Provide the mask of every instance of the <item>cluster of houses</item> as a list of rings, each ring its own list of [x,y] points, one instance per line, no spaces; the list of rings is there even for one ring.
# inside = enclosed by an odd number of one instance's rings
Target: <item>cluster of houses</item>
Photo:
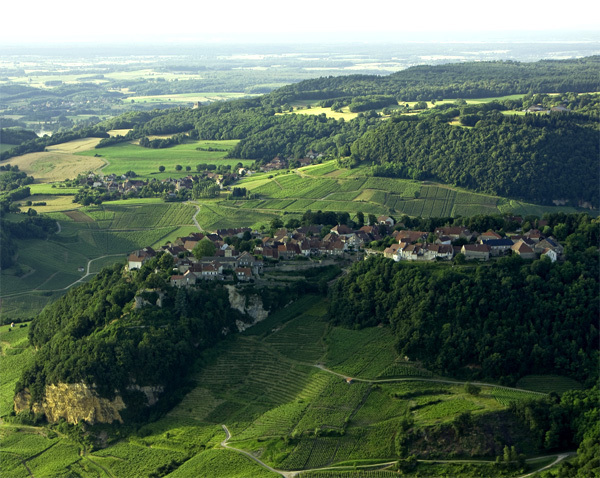
[[[481,234],[475,233],[464,227],[438,227],[431,236],[429,232],[404,230],[396,231],[392,234],[398,242],[385,249],[383,253],[385,257],[399,261],[404,260],[415,261],[452,260],[456,254],[463,254],[466,260],[480,260],[487,261],[492,257],[496,257],[512,253],[518,255],[524,259],[534,259],[540,256],[546,256],[553,262],[559,259],[563,253],[563,249],[556,239],[550,236],[546,238],[539,230],[533,229],[523,234],[503,237],[495,231],[489,230]],[[460,239],[463,245],[454,245]]]
[[[160,180],[153,179],[153,181],[133,179],[125,175],[118,176],[114,174],[103,176],[91,173],[80,183],[95,189],[100,188],[104,188],[110,193],[125,195],[133,193],[138,193],[152,182],[159,182],[161,190],[167,190],[178,191],[187,189],[191,190],[200,177],[189,175],[185,177],[173,179],[171,178]],[[211,172],[203,174],[204,177],[214,180],[221,189],[223,188],[223,175]]]
[[[225,280],[226,276],[235,276],[238,281],[246,282],[263,272],[263,261],[255,258],[252,254],[245,252],[240,253],[231,245],[223,241],[224,237],[237,236],[241,238],[244,232],[251,230],[247,228],[221,230],[216,233],[193,233],[185,237],[179,237],[173,243],[169,243],[156,250],[148,247],[132,252],[128,257],[128,270],[140,269],[146,262],[154,257],[161,251],[172,256],[174,260],[174,267],[178,269],[178,274],[171,275],[170,283],[175,286],[189,286],[201,280]],[[216,249],[214,256],[197,259],[191,254],[197,244],[203,239],[207,239],[215,245]]]
[[[536,228],[522,234],[504,237],[492,230],[479,234],[461,226],[440,227],[431,232],[393,228],[395,220],[388,216],[379,216],[376,224],[353,229],[345,225],[337,225],[327,230],[321,225],[302,226],[292,230],[284,228],[277,230],[273,235],[260,233],[247,228],[221,229],[213,233],[193,233],[162,246],[158,251],[147,247],[131,253],[128,258],[128,270],[138,269],[160,251],[172,256],[178,272],[170,277],[171,284],[175,286],[187,286],[203,280],[223,280],[234,277],[242,283],[261,276],[264,266],[264,259],[276,259],[287,260],[302,256],[342,256],[349,252],[364,250],[366,255],[381,254],[396,261],[420,261],[451,260],[458,254],[462,254],[465,260],[486,261],[493,257],[515,254],[525,259],[534,259],[541,256],[547,257],[553,262],[561,258],[564,249],[554,237],[546,237]],[[226,239],[234,237],[259,239],[260,243],[255,246],[253,252],[240,252]],[[191,253],[201,240],[209,240],[215,247],[215,255],[198,259]],[[382,251],[367,248],[368,244],[393,236],[394,243]]]
[[[289,158],[285,159],[277,156],[269,162],[261,166],[260,170],[264,172],[268,172],[274,170],[287,169],[292,161],[296,162],[299,167],[307,166],[312,164],[313,160],[317,160],[323,157],[323,154],[314,152],[315,151],[310,150],[304,158],[296,159]]]

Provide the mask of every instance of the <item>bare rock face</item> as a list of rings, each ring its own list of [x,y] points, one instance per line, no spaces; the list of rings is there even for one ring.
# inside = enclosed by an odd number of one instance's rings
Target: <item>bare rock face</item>
[[[250,324],[239,320],[235,322],[239,332],[243,331],[268,317],[269,312],[263,308],[262,299],[258,296],[254,295],[250,296],[244,296],[238,292],[235,286],[229,285],[225,286],[228,290],[230,306],[242,313],[252,317],[253,320]]]
[[[62,383],[55,385],[47,385],[44,396],[41,402],[31,402],[31,395],[28,389],[24,389],[14,397],[14,408],[17,413],[28,409],[36,413],[43,413],[49,422],[58,422],[60,418],[64,418],[67,422],[75,424],[83,420],[90,424],[101,423],[123,422],[119,412],[126,408],[121,396],[117,396],[112,400],[99,397],[94,389],[83,383],[68,384]]]

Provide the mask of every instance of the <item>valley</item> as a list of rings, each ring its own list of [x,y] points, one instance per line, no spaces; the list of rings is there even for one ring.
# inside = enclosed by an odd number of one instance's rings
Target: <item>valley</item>
[[[465,46],[406,45],[401,56],[389,44],[375,54],[370,47],[347,46],[333,54],[324,45],[290,54],[286,47],[218,46],[161,57],[136,53],[125,62],[121,54],[85,63],[70,49],[61,57],[19,59],[19,50],[0,63],[2,136],[11,142],[0,146],[1,269],[0,274],[0,473],[8,478],[313,477],[374,478],[400,476],[587,478],[598,471],[598,243],[599,239],[598,56],[559,55],[561,46],[535,46],[533,58],[524,45],[463,56]],[[570,47],[595,55],[594,43]]]

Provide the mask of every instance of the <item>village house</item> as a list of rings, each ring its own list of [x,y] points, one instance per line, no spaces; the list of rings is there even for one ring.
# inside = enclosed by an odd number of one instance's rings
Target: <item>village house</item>
[[[246,282],[252,279],[252,272],[250,268],[246,267],[240,267],[235,269],[234,273],[238,280]]]
[[[485,261],[489,260],[490,254],[490,246],[483,244],[466,244],[461,247],[461,252],[467,260],[481,260]]]
[[[401,244],[397,243],[396,243],[385,249],[384,249],[383,253],[384,257],[388,258],[389,259],[394,259],[394,257],[402,248]]]
[[[251,269],[254,274],[258,274],[262,273],[264,264],[263,261],[257,259],[251,254],[247,252],[243,252],[237,259],[237,264],[238,268],[247,268]]]
[[[504,254],[508,253],[508,252],[514,244],[512,240],[508,238],[501,238],[497,239],[480,239],[479,243],[490,246],[490,254],[495,257]]]
[[[519,256],[524,259],[535,259],[536,255],[534,249],[528,245],[522,240],[517,241],[511,248],[512,251]]]
[[[553,263],[557,261],[559,257],[559,256],[555,250],[548,248],[541,253],[541,257],[548,257]]]
[[[553,251],[560,257],[563,253],[563,248],[554,237],[550,236],[550,237],[546,238],[535,244],[534,249],[536,253],[541,254],[547,249],[551,249]]]
[[[382,215],[377,218],[377,220],[378,224],[383,225],[385,225],[389,227],[393,227],[395,223],[394,219],[388,216]]]
[[[128,262],[128,270],[141,269],[142,265],[156,255],[156,252],[150,247],[146,247],[140,250],[132,252],[127,258]]]
[[[171,275],[170,282],[172,286],[181,287],[188,287],[196,283],[197,277],[195,273],[188,270],[182,275]]]
[[[480,243],[484,243],[481,241],[487,240],[502,239],[502,236],[494,231],[490,230],[489,230],[484,233],[480,234],[478,238],[477,238]]]
[[[428,232],[418,231],[402,230],[395,236],[399,243],[400,242],[415,243],[419,241],[426,241],[429,234]]]
[[[445,236],[450,237],[452,241],[454,241],[460,238],[464,239],[469,241],[473,235],[469,229],[461,226],[453,226],[451,227],[442,227],[435,229],[434,234],[438,236]]]

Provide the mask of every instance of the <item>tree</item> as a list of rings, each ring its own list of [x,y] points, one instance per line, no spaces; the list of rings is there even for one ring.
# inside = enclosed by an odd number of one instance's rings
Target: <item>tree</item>
[[[185,167],[185,169],[187,172],[191,171],[191,165],[190,167],[189,165]]]
[[[360,228],[364,226],[364,213],[360,212],[357,212],[356,217],[357,227]]]
[[[213,257],[216,251],[216,247],[209,239],[205,238],[199,241],[192,251],[192,254],[199,260],[204,257]]]
[[[159,172],[164,172],[166,168],[164,168],[166,167],[161,165],[158,169],[159,169]]]
[[[183,169],[182,165],[179,165],[179,164],[175,166],[175,170],[177,171],[181,171]]]
[[[481,388],[477,386],[470,383],[466,383],[464,388],[466,393],[470,395],[477,396],[481,392]]]

